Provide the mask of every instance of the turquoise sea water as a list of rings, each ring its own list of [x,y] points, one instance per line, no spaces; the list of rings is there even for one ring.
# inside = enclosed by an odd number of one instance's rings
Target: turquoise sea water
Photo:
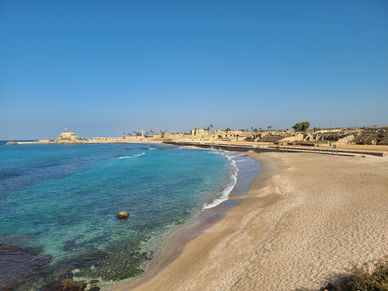
[[[15,276],[14,281],[20,281],[21,286],[29,285],[39,288],[49,282],[77,271],[77,276],[107,280],[117,280],[141,274],[144,261],[150,259],[161,235],[173,227],[183,223],[202,209],[211,207],[225,199],[234,185],[237,172],[236,164],[246,159],[237,160],[217,151],[190,150],[163,145],[125,144],[94,145],[30,145],[0,146],[0,244],[15,244],[23,255],[13,253],[22,263],[12,261],[9,248],[0,251],[0,287],[9,283],[9,279],[17,273],[23,274],[34,259],[33,269],[28,276]],[[124,221],[117,219],[115,215],[120,210],[129,210],[130,218]]]

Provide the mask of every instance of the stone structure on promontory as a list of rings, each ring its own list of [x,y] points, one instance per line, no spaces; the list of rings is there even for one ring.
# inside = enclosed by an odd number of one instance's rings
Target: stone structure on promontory
[[[81,139],[73,132],[69,131],[66,129],[63,131],[62,131],[55,141],[58,143],[62,143],[69,142],[73,143],[76,142]]]

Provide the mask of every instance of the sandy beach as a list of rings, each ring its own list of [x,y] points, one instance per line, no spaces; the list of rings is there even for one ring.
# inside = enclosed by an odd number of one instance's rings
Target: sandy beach
[[[251,156],[261,161],[264,169],[256,178],[246,195],[230,198],[240,200],[241,204],[228,211],[222,219],[186,243],[179,255],[166,263],[156,263],[144,277],[134,281],[123,281],[108,290],[277,290],[318,289],[333,276],[344,272],[353,265],[381,258],[388,253],[388,159],[368,156],[345,157],[341,156],[298,153],[250,153]],[[180,248],[170,240],[170,249]]]

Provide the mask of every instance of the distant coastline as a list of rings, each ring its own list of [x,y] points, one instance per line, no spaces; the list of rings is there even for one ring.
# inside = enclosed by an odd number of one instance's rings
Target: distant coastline
[[[361,128],[345,128],[317,129],[301,131],[295,130],[234,130],[228,129],[224,130],[194,129],[187,133],[170,133],[166,131],[158,133],[149,132],[145,133],[143,131],[116,137],[99,137],[85,138],[79,137],[76,133],[66,130],[61,132],[57,138],[52,140],[46,139],[37,140],[11,141],[6,142],[9,145],[20,145],[35,144],[39,145],[52,144],[103,144],[126,143],[168,143],[177,145],[207,147],[218,146],[228,149],[228,144],[231,150],[247,150],[251,149],[265,151],[301,152],[343,154],[368,154],[378,156],[385,156],[388,151],[388,127]]]

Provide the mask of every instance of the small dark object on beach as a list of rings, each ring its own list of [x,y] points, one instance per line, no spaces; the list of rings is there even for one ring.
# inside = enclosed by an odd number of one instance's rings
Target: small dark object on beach
[[[129,215],[128,211],[121,211],[117,213],[117,217],[120,219],[128,219]]]

